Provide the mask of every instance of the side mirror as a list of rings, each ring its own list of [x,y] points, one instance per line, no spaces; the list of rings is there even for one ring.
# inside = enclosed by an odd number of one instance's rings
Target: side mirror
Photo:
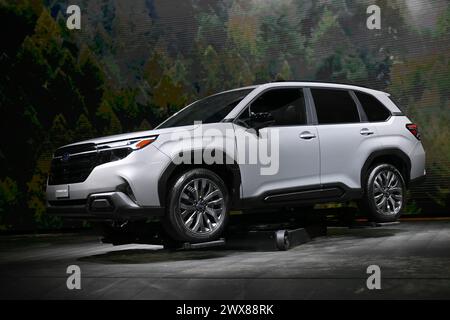
[[[255,113],[252,112],[250,115],[250,121],[251,127],[255,129],[257,132],[262,128],[266,127],[275,122],[275,121],[271,113],[267,112]]]

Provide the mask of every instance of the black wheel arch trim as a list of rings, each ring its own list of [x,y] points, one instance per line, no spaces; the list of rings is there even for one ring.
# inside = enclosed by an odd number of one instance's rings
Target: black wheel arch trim
[[[410,158],[401,150],[397,148],[386,148],[388,149],[383,149],[372,152],[366,160],[361,170],[361,174],[360,178],[361,182],[361,188],[364,190],[365,180],[369,172],[368,172],[375,159],[379,157],[383,157],[392,156],[397,157],[402,160],[405,166],[405,172],[401,172],[404,176],[405,182],[407,186],[410,180],[411,164]],[[400,171],[403,168],[396,168]]]
[[[201,150],[195,151],[190,151],[191,160],[190,164],[176,164],[172,159],[163,172],[158,181],[158,195],[161,207],[165,204],[167,197],[170,179],[172,178],[174,173],[181,167],[187,170],[191,168],[204,168],[208,169],[208,166],[214,173],[214,167],[223,167],[232,174],[231,181],[231,185],[227,185],[226,181],[223,182],[230,188],[230,195],[231,207],[238,203],[240,198],[241,184],[241,176],[239,166],[233,158],[226,153],[222,153],[223,155],[222,163],[207,164],[207,163],[196,164],[193,160],[196,154],[205,152],[205,149]]]

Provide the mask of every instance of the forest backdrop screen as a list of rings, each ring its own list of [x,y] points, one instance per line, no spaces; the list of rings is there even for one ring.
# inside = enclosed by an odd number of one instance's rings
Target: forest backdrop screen
[[[178,109],[201,97],[228,89],[277,80],[321,80],[362,85],[391,93],[399,107],[419,125],[427,155],[427,181],[421,186],[413,189],[405,213],[428,215],[449,214],[450,174],[450,1],[402,0],[387,1],[343,0],[326,1],[274,0],[133,0],[71,1],[35,0],[0,0],[0,131],[0,230],[50,229],[64,226],[62,220],[45,215],[45,187],[52,154],[61,145],[94,137],[153,128]],[[67,7],[77,5],[81,10],[80,29],[67,29]],[[377,5],[380,10],[380,28],[369,28],[367,7]]]

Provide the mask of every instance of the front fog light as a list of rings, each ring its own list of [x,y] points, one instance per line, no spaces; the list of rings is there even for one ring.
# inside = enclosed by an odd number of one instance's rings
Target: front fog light
[[[133,202],[137,203],[136,199],[131,187],[128,182],[125,182],[117,186],[116,190],[122,192],[128,196]]]
[[[126,189],[126,193],[133,202],[137,203],[135,196],[129,184],[127,184]]]

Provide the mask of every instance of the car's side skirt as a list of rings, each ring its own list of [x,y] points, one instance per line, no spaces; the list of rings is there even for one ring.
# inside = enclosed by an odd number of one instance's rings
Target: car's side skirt
[[[362,196],[362,189],[358,188],[350,188],[342,183],[334,183],[330,184],[316,185],[273,190],[269,191],[255,197],[240,199],[236,205],[236,209],[258,208],[294,206],[330,202],[342,202],[360,199]]]

